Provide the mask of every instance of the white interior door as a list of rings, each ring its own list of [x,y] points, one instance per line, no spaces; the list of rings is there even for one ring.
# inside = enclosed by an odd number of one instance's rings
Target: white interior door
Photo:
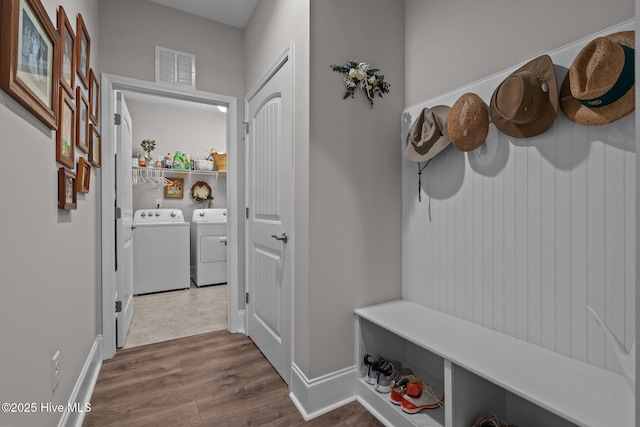
[[[292,288],[293,256],[292,243],[293,225],[292,221],[293,191],[292,87],[290,58],[288,54],[255,94],[248,97],[248,108],[249,126],[247,138],[247,205],[249,210],[247,221],[247,288],[248,292],[247,313],[248,334],[285,381],[289,384],[291,374]]]
[[[133,315],[133,251],[132,228],[133,209],[132,192],[132,122],[122,92],[116,92],[116,113],[120,119],[116,121],[115,129],[116,141],[116,273],[117,280],[116,293],[116,301],[120,308],[116,315],[116,332],[117,340],[116,344],[118,348],[123,347]]]

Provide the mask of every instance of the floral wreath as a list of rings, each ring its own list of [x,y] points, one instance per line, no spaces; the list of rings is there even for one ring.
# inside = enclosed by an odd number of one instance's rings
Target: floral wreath
[[[383,93],[388,93],[390,85],[384,81],[384,76],[376,73],[381,70],[374,68],[370,68],[369,64],[352,60],[343,66],[331,65],[332,70],[344,74],[343,83],[346,89],[343,99],[350,97],[354,98],[356,89],[362,89],[366,94],[372,107],[374,103],[373,100],[376,94],[381,98]]]

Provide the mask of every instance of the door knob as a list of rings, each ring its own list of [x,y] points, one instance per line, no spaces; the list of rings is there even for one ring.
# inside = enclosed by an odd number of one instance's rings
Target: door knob
[[[281,233],[283,234],[279,237],[276,235],[271,235],[271,237],[277,240],[279,240],[286,244],[288,240],[288,237],[286,233]]]

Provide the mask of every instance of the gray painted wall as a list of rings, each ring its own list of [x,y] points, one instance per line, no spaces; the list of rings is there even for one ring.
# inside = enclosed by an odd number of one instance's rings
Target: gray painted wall
[[[0,402],[50,402],[57,405],[67,402],[95,339],[101,330],[100,241],[100,170],[93,168],[90,193],[78,197],[78,210],[64,211],[57,209],[57,174],[59,165],[55,160],[55,133],[46,128],[32,115],[4,92],[0,90],[0,125],[5,174],[0,193],[3,207],[0,213]],[[97,71],[101,70],[97,61],[99,51],[98,0],[42,0],[43,5],[56,28],[57,5],[62,4],[75,29],[77,13],[81,13],[92,40],[90,65]],[[31,414],[13,414],[0,412],[0,425],[56,426],[61,414],[39,411]],[[60,383],[54,393],[51,384],[51,358],[58,349],[61,353],[60,366]]]
[[[507,2],[499,0],[474,1],[470,0],[406,0],[405,18],[406,24],[406,72],[405,105],[409,106],[447,92],[523,62],[634,17],[634,0],[611,0],[604,8],[602,2],[594,0],[544,0],[532,2]]]

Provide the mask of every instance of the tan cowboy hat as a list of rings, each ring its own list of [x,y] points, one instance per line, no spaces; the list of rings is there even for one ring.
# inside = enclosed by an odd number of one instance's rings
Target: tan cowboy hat
[[[573,61],[562,84],[560,92],[560,102],[562,111],[569,120],[583,125],[601,125],[611,123],[633,112],[635,108],[634,57],[635,31],[624,31],[597,38],[589,42],[578,54]]]
[[[448,120],[448,131],[453,144],[458,150],[465,152],[472,151],[479,147],[485,140],[488,134],[489,126],[489,112],[486,104],[476,93],[465,93],[457,100],[451,108]]]
[[[510,136],[522,138],[535,136],[544,132],[552,126],[558,112],[558,91],[554,67],[551,59],[547,54],[534,59],[518,69],[506,78],[495,90],[491,99],[490,109],[493,122],[500,131]]]
[[[424,162],[434,157],[451,143],[447,127],[448,117],[451,107],[440,105],[429,108],[424,108],[416,120],[412,125],[407,136],[405,150],[403,154],[407,159],[416,162]]]

